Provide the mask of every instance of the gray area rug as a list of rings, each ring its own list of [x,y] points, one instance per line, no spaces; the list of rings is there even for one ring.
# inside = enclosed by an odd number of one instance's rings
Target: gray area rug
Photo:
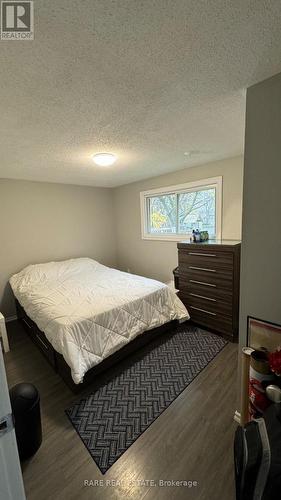
[[[65,411],[67,415],[101,472],[105,473],[112,465],[196,377],[221,350],[227,343],[223,338],[185,323],[175,328],[169,333],[164,333],[132,355],[119,363],[118,374],[98,389],[78,401]]]

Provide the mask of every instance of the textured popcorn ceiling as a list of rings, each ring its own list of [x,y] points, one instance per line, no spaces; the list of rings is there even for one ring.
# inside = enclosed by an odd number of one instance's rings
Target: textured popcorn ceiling
[[[35,41],[0,41],[0,177],[103,186],[115,186],[194,165],[237,155],[243,152],[245,101],[245,88],[281,71],[281,0],[55,0],[36,0],[34,4],[35,12]],[[91,155],[102,151],[115,152],[119,157],[118,163],[111,167],[96,167],[91,159]],[[195,151],[190,157],[184,156],[184,151]]]

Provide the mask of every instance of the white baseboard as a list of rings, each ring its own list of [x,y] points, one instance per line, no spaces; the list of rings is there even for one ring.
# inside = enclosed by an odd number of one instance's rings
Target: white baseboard
[[[239,410],[236,410],[234,416],[234,420],[240,425],[241,420],[241,416],[240,412],[237,411]]]

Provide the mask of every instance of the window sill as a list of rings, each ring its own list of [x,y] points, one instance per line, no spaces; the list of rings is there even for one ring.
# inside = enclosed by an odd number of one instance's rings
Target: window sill
[[[143,240],[160,241],[166,241],[175,242],[186,241],[184,240],[190,241],[191,235],[192,234],[172,235],[171,236],[159,235],[160,236],[155,235],[145,234],[146,235],[142,235],[141,239]],[[209,240],[219,239],[220,238],[215,236],[211,235],[213,236],[209,236]]]

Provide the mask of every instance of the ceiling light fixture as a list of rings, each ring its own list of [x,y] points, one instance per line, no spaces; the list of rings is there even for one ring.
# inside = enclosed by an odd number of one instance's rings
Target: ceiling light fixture
[[[109,153],[101,153],[93,155],[93,159],[94,163],[100,166],[109,166],[113,164],[114,164],[117,159],[117,156],[113,154]]]

